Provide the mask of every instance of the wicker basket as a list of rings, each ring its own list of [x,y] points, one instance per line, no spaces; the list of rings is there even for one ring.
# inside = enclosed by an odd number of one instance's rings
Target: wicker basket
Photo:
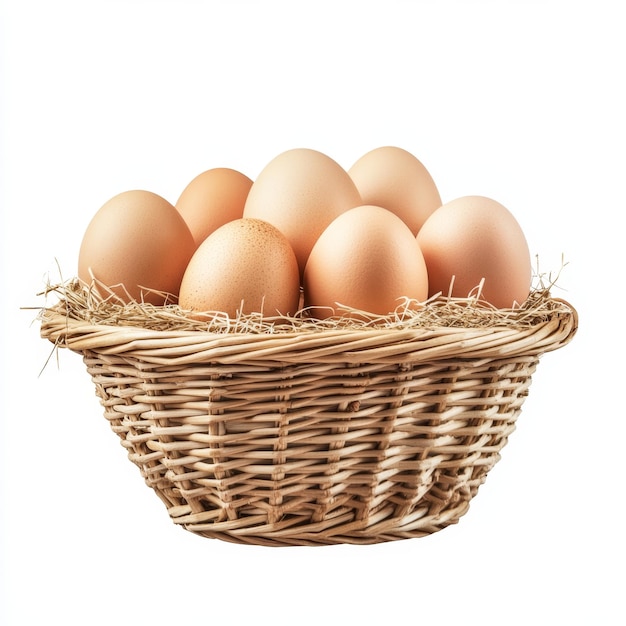
[[[62,303],[41,311],[41,336],[82,355],[109,423],[149,486],[160,496],[173,522],[198,535],[240,543],[277,546],[349,543],[364,544],[419,537],[432,533],[460,520],[513,431],[540,355],[569,343],[577,328],[576,310],[564,301],[551,299],[550,313],[524,327],[339,328],[311,332],[255,333],[219,333],[191,330],[153,330],[137,326],[95,323],[73,316]]]

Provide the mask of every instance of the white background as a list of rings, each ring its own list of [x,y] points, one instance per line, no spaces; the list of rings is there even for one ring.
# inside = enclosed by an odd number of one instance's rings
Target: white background
[[[1,12],[1,182],[2,245],[1,568],[0,622],[7,626],[34,624],[312,623],[329,624],[624,624],[624,441],[625,437],[623,287],[625,265],[623,235],[625,151],[624,24],[619,1],[513,1],[255,2],[3,0]],[[555,294],[571,301],[580,313],[580,332],[569,346],[542,359],[516,430],[465,517],[458,524],[427,538],[366,547],[257,548],[198,538],[173,525],[160,501],[145,485],[105,420],[79,356],[62,350],[41,372],[52,347],[39,337],[35,311],[19,308],[44,304],[37,294],[49,280],[73,276],[82,232],[97,209],[114,194],[132,188],[150,189],[173,201],[193,176],[213,166],[232,166],[253,178],[270,159],[289,147],[310,147],[326,152],[347,168],[368,149],[389,143],[412,151],[430,169],[444,200],[478,193],[496,198],[517,216],[544,271],[559,270],[563,253],[567,262]]]

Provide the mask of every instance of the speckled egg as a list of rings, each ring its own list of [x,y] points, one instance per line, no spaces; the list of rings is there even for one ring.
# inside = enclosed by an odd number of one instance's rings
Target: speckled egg
[[[260,313],[267,317],[297,313],[300,296],[300,286],[298,266],[294,251],[285,236],[273,225],[262,220],[251,218],[241,218],[222,225],[207,237],[197,249],[190,261],[181,284],[179,302],[180,306],[194,315],[204,312],[223,312],[233,319],[242,314]]]

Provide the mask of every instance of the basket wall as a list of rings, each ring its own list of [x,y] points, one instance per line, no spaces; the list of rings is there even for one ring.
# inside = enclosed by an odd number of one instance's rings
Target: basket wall
[[[174,522],[199,535],[239,542],[273,545],[343,543],[368,543],[423,536],[458,521],[494,464],[514,427],[538,360],[534,357],[433,362],[413,364],[293,364],[279,366],[191,364],[183,368],[155,365],[124,356],[106,356],[87,352],[84,359],[111,426],[148,483],[161,498]]]

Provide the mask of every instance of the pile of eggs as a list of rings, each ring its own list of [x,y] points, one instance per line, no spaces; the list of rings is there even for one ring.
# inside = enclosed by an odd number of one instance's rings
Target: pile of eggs
[[[280,153],[263,168],[255,180],[231,168],[212,168],[197,175],[184,189],[174,205],[158,194],[142,190],[127,191],[114,196],[97,211],[86,229],[79,252],[78,278],[105,297],[113,295],[125,302],[133,300],[159,305],[175,301],[191,315],[201,316],[203,312],[222,312],[231,317],[258,312],[265,316],[292,315],[304,307],[310,316],[321,319],[353,310],[386,316],[404,303],[420,303],[437,294],[463,298],[474,295],[499,309],[520,305],[530,294],[532,272],[529,248],[519,223],[503,205],[485,196],[465,196],[443,203],[433,178],[419,159],[401,147],[383,146],[366,153],[347,170],[321,151],[299,148]]]

